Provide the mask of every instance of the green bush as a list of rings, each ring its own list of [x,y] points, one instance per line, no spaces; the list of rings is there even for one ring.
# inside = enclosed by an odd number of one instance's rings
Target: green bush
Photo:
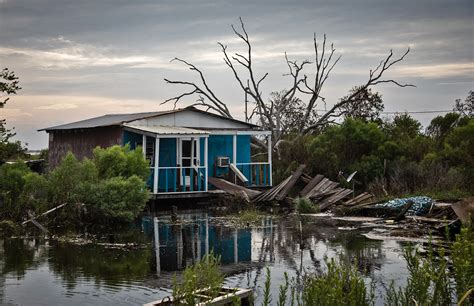
[[[23,163],[1,165],[0,170],[0,218],[19,220],[27,216],[27,210],[38,214],[62,204],[68,204],[43,221],[46,225],[49,221],[59,225],[69,227],[75,227],[84,222],[106,224],[117,221],[126,222],[133,220],[144,208],[149,196],[145,181],[149,171],[147,163],[140,150],[131,150],[127,147],[116,146],[106,149],[94,149],[94,156],[92,160],[85,159],[81,161],[77,160],[72,153],[68,153],[57,167],[48,174],[44,175],[33,173]]]
[[[128,144],[125,146],[114,146],[106,149],[98,147],[93,150],[93,160],[98,172],[99,178],[104,179],[121,176],[122,177],[129,177],[136,175],[146,181],[150,175],[149,164],[143,157],[143,154],[141,150],[131,150]]]
[[[84,195],[84,201],[92,211],[94,211],[98,218],[113,219],[121,221],[131,221],[143,210],[148,199],[148,194],[146,191],[146,183],[136,175],[127,178],[115,177],[101,181],[94,185],[87,186],[87,190]]]
[[[327,270],[326,272],[306,277],[303,287],[302,298],[303,305],[373,305],[374,303],[374,288],[372,285],[368,290],[361,274],[351,265],[342,263],[338,263],[333,259],[327,262]]]
[[[19,203],[19,199],[25,184],[25,175],[31,172],[27,166],[21,162],[11,164],[4,164],[0,166],[0,219],[20,219],[22,216],[22,212]]]
[[[461,233],[456,236],[456,240],[453,245],[451,251],[451,256],[453,265],[454,277],[456,284],[456,292],[459,300],[469,289],[474,288],[474,233],[473,224],[471,223],[461,229]],[[474,297],[471,297],[471,302],[474,302]]]
[[[298,198],[293,202],[295,203],[296,211],[301,214],[308,213],[316,213],[319,211],[315,205],[309,199],[305,198]]]
[[[193,265],[186,268],[183,274],[183,278],[181,283],[175,282],[173,288],[173,299],[182,302],[177,305],[195,305],[198,301],[203,302],[207,302],[196,298],[195,291],[202,289],[206,289],[205,295],[211,297],[211,299],[217,297],[224,282],[224,275],[219,271],[220,261],[220,257],[215,255],[211,252],[210,254],[206,255],[198,262]]]

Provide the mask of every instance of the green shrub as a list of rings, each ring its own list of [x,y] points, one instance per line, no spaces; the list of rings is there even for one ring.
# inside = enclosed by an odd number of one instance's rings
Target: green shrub
[[[98,218],[113,219],[120,221],[132,221],[144,208],[149,196],[146,187],[146,183],[136,175],[134,175],[128,178],[114,177],[98,182],[97,184],[86,186],[84,192],[84,202],[96,213]]]
[[[23,214],[19,205],[19,198],[25,184],[25,176],[32,171],[22,162],[11,164],[4,164],[0,166],[0,219],[20,219]]]
[[[104,179],[121,176],[124,177],[129,177],[136,175],[146,181],[150,175],[149,164],[143,157],[141,150],[131,150],[128,144],[125,146],[120,146],[116,145],[106,149],[98,147],[93,150],[93,160],[98,172],[99,178]]]
[[[212,299],[218,296],[224,281],[224,275],[219,271],[220,261],[220,256],[215,256],[212,251],[210,254],[206,255],[198,262],[193,265],[186,268],[183,274],[183,279],[181,283],[175,282],[173,288],[173,299],[182,302],[186,305],[195,305],[198,301],[194,293],[198,290],[202,289],[206,289],[206,295]]]
[[[370,286],[368,290],[361,274],[352,266],[348,264],[337,262],[333,259],[327,262],[327,271],[323,273],[307,276],[304,281],[303,287],[302,298],[303,305],[374,305],[374,287]]]
[[[451,305],[455,299],[456,295],[458,301],[470,290],[474,287],[474,234],[471,223],[461,229],[450,249],[452,264],[452,274],[449,268],[449,263],[443,248],[438,248],[436,257],[432,244],[429,247],[427,257],[422,256],[417,249],[412,246],[408,246],[404,251],[404,255],[409,273],[407,284],[405,287],[396,289],[393,281],[386,293],[386,305]],[[467,299],[472,303],[472,297]]]
[[[301,214],[308,213],[316,213],[319,211],[315,205],[311,202],[311,200],[304,198],[297,198],[296,200],[295,198],[295,203],[296,211]]]
[[[453,244],[451,251],[451,256],[453,264],[454,276],[456,284],[456,292],[459,300],[469,289],[474,288],[474,233],[473,224],[471,223],[461,229],[461,233],[456,236],[456,240]],[[472,297],[470,302],[474,302],[474,297]]]
[[[10,237],[19,233],[20,231],[20,227],[15,223],[9,220],[1,220],[0,223],[0,237]]]

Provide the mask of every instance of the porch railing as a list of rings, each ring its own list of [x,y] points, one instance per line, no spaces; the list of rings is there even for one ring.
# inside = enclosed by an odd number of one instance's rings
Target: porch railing
[[[248,179],[247,186],[260,187],[266,187],[271,186],[271,170],[269,162],[253,162],[249,163],[237,163],[236,166]]]
[[[207,191],[207,175],[205,166],[192,166],[182,167],[176,166],[174,167],[158,167],[158,188],[157,193],[179,193],[202,192]],[[150,167],[151,173],[149,184],[153,192],[154,180],[154,167]]]

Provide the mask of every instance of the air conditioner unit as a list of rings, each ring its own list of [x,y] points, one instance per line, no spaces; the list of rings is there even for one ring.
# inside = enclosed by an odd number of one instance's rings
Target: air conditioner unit
[[[217,157],[217,167],[229,167],[230,161],[229,157]]]

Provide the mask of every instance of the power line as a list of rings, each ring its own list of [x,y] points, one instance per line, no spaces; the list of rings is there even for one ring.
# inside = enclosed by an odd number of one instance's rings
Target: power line
[[[453,110],[428,110],[426,111],[407,111],[389,112],[382,112],[382,114],[397,114],[404,113],[417,114],[421,114],[438,113],[442,113],[457,112]]]
[[[381,112],[381,114],[401,114],[405,113],[412,114],[423,114],[438,113],[442,113],[457,112],[459,111],[451,110],[427,110],[423,111],[397,111],[385,112]],[[328,110],[318,109],[314,111],[326,112]]]

